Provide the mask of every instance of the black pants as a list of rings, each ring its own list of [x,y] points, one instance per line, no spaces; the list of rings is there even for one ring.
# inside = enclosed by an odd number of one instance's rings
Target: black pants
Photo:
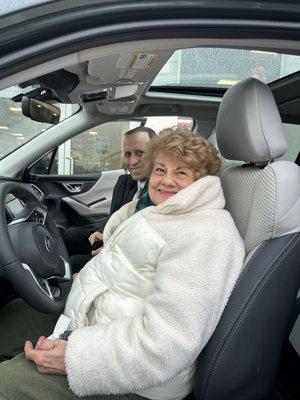
[[[73,272],[79,272],[86,263],[92,258],[91,251],[91,245],[88,239],[91,234],[95,232],[95,228],[91,227],[87,228],[81,227],[71,227],[66,230],[63,236],[64,241],[69,255]]]
[[[68,252],[69,256],[87,254],[91,254],[91,246],[88,240],[89,236],[96,230],[92,227],[71,227],[67,229],[63,236],[64,241]]]
[[[71,265],[73,273],[75,273],[79,272],[92,257],[92,255],[90,254],[82,254],[78,255],[74,255],[70,257]]]

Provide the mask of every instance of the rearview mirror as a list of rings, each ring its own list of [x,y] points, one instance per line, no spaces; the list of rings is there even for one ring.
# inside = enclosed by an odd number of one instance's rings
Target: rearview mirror
[[[60,119],[60,108],[56,107],[51,104],[32,98],[27,97],[29,96],[22,96],[22,112],[24,116],[28,117],[33,120],[46,123],[53,124],[57,124]]]

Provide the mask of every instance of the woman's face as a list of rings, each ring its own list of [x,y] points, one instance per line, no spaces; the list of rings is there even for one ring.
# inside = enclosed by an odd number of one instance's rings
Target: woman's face
[[[156,158],[154,163],[154,167],[149,180],[149,185],[148,189],[149,195],[153,203],[157,205],[161,203],[178,192],[191,184],[195,181],[195,171],[189,168],[184,162],[179,160],[176,158],[166,154],[159,153]]]

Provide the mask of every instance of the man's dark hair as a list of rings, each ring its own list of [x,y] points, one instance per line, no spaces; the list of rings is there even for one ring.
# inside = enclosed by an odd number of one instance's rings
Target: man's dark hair
[[[156,136],[156,134],[154,130],[150,128],[144,126],[141,126],[137,127],[128,131],[124,134],[124,138],[132,134],[143,132],[149,133],[148,134],[149,138],[151,139]]]

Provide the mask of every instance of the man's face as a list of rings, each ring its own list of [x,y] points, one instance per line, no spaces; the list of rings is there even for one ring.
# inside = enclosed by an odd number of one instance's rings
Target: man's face
[[[124,165],[129,171],[131,175],[134,180],[143,180],[145,177],[145,173],[141,167],[142,156],[145,151],[147,145],[150,140],[148,133],[143,131],[128,135],[124,140],[123,146],[124,150]]]

